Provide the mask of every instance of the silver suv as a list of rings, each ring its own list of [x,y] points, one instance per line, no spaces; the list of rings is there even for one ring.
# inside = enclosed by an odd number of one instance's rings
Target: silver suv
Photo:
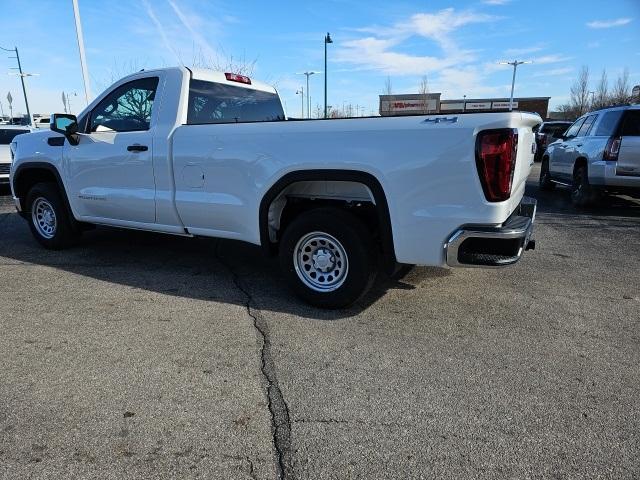
[[[559,140],[549,145],[543,155],[539,183],[541,190],[551,190],[558,184],[570,186],[573,205],[580,207],[587,206],[595,201],[601,192],[626,193],[633,195],[640,195],[640,104],[631,106],[614,107],[588,113],[577,119]]]

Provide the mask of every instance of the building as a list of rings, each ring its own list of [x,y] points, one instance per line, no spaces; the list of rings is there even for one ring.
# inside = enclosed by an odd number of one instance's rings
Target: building
[[[386,95],[380,95],[380,116],[393,116],[438,113],[455,113],[472,112],[476,113],[505,111],[509,109],[509,98],[485,98],[440,100],[441,93],[430,93],[426,94]],[[543,119],[547,118],[550,97],[519,97],[514,99],[513,108],[514,110],[538,113]]]

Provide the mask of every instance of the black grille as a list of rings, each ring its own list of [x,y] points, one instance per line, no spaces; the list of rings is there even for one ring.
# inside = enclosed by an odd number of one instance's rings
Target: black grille
[[[0,174],[9,174],[10,172],[10,164],[0,164]]]

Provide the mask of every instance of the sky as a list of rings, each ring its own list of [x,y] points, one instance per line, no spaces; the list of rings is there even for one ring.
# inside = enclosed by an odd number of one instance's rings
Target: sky
[[[305,82],[304,71],[324,71],[324,35],[329,31],[334,43],[328,45],[328,103],[333,106],[358,105],[365,114],[377,114],[379,97],[389,76],[394,93],[418,93],[421,80],[426,75],[430,92],[442,92],[442,99],[509,96],[512,69],[497,62],[529,59],[532,63],[518,67],[515,96],[550,96],[552,108],[568,101],[570,86],[582,64],[589,67],[594,88],[604,68],[611,82],[627,67],[632,85],[640,84],[640,0],[511,0],[431,1],[325,0],[321,1],[125,0],[79,0],[91,89],[94,96],[122,76],[141,69],[184,64],[226,65],[228,59],[253,65],[251,76],[277,86],[289,115],[300,116],[301,97],[295,93]],[[31,113],[63,112],[62,92],[68,92],[74,114],[85,107],[85,101],[71,0],[0,0],[0,48],[18,47],[24,72],[37,74],[26,79]],[[0,51],[0,103],[8,115],[7,91],[12,93],[14,114],[25,112],[19,77],[9,74],[16,63],[9,52]],[[311,101],[314,106],[323,104],[323,74],[310,76]]]

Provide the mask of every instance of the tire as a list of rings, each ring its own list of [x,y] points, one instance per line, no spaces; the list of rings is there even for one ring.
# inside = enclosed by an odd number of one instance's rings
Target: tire
[[[587,167],[585,166],[579,166],[574,169],[573,182],[571,189],[571,196],[572,204],[578,208],[584,208],[592,204],[594,196],[593,190],[589,183]]]
[[[280,266],[288,284],[299,297],[308,303],[317,307],[332,309],[348,307],[365,295],[374,282],[378,267],[375,245],[371,233],[358,217],[337,208],[320,208],[314,210],[303,212],[287,227],[282,237],[279,252]]]
[[[73,228],[73,224],[63,199],[56,184],[50,183],[38,183],[31,188],[27,195],[27,203],[26,216],[32,233],[36,240],[45,248],[56,250],[65,248],[73,244],[78,238],[77,230]]]
[[[549,170],[549,162],[548,158],[544,158],[542,162],[540,173],[539,182],[539,189],[543,191],[550,191],[557,187],[555,183],[551,181],[551,176]]]

